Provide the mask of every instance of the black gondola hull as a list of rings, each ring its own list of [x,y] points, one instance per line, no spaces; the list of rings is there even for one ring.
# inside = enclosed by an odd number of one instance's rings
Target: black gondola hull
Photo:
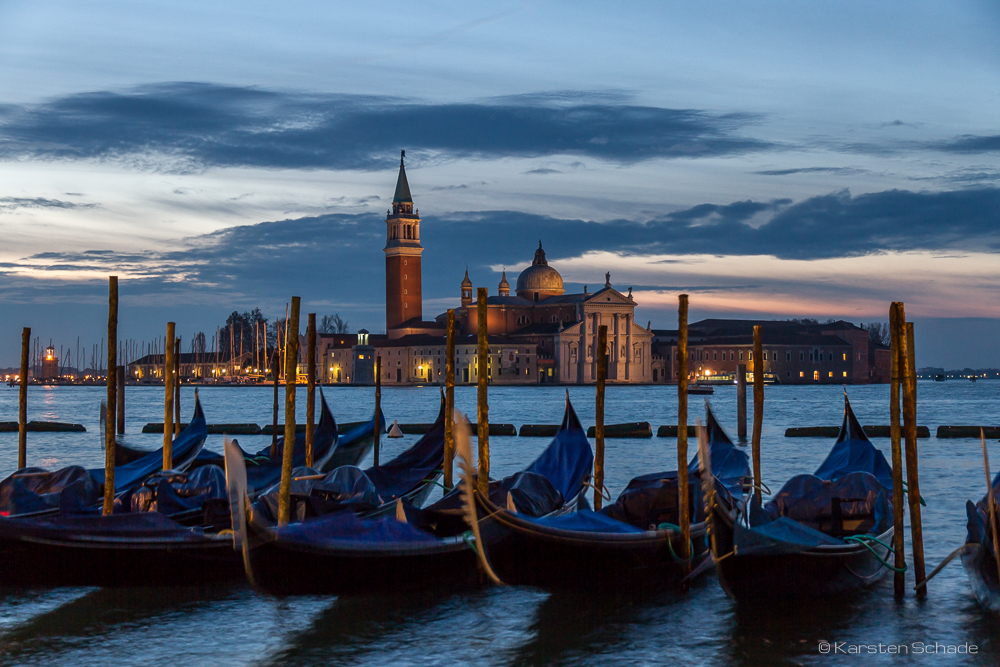
[[[251,523],[248,527],[248,535],[253,546],[247,553],[254,586],[273,595],[323,594],[391,593],[419,590],[434,590],[475,587],[482,584],[474,551],[460,539],[429,545],[410,545],[398,548],[365,548],[352,544],[339,549],[327,546],[322,548],[284,543],[274,538],[272,532],[259,532]]]
[[[977,600],[984,609],[1000,613],[1000,579],[997,572],[996,563],[991,557],[987,557],[981,545],[976,544],[968,547],[961,557],[962,562],[969,579],[972,590]]]
[[[719,581],[728,595],[740,602],[757,603],[769,599],[818,599],[851,594],[868,588],[879,582],[889,571],[869,549],[860,545],[847,545],[833,549],[814,548],[793,553],[747,554],[733,553],[734,531],[732,515],[718,507],[714,514],[713,528]],[[885,561],[892,556],[887,550],[875,544],[874,548]],[[879,537],[883,543],[891,543],[892,529]]]
[[[592,588],[610,590],[643,589],[675,586],[708,555],[704,524],[692,525],[692,545],[694,553],[690,564],[680,561],[674,554],[680,552],[681,542],[679,536],[672,539],[665,530],[643,534],[613,534],[550,530],[520,519],[506,511],[483,505],[480,531],[485,551],[499,578],[507,584],[535,586],[550,589],[569,589]]]
[[[108,587],[194,584],[238,579],[243,576],[240,560],[233,550],[231,540],[216,538],[193,543],[189,541],[174,543],[162,540],[124,539],[118,540],[70,539],[47,536],[26,536],[7,529],[0,529],[0,586],[97,586]]]

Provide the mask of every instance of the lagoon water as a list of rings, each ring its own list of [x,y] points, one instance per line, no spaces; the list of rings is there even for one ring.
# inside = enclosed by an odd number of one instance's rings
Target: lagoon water
[[[888,653],[871,655],[821,654],[817,648],[822,641],[850,646],[905,645],[916,664],[1000,665],[1000,619],[979,609],[957,560],[931,582],[927,600],[893,601],[891,575],[866,593],[847,600],[801,604],[738,605],[725,596],[713,574],[703,578],[685,595],[664,593],[638,599],[592,599],[585,594],[555,595],[529,588],[493,588],[475,592],[396,597],[298,597],[279,599],[257,593],[244,583],[205,587],[117,590],[84,588],[0,589],[0,664],[131,665],[162,663],[188,665],[522,664],[837,665],[898,662]],[[986,488],[978,440],[937,438],[919,441],[926,560],[929,570],[965,539],[965,500],[981,498]],[[763,479],[775,491],[792,475],[815,470],[834,442],[830,439],[782,437],[788,426],[840,425],[843,390],[838,386],[766,387],[762,456]],[[30,387],[28,418],[84,423],[88,433],[28,433],[28,465],[56,468],[70,464],[103,466],[98,419],[102,387]],[[1000,420],[1000,382],[920,382],[917,421],[934,429],[941,424],[997,424]],[[637,474],[676,468],[676,441],[657,438],[642,440],[607,440],[606,484],[615,495]],[[490,388],[490,421],[513,424],[559,422],[565,389],[556,387],[504,388]],[[647,420],[654,426],[676,422],[675,387],[608,387],[606,423]],[[271,422],[271,388],[208,387],[200,390],[208,422]],[[163,388],[128,387],[126,442],[151,449],[161,445],[162,436],[139,433],[146,422],[162,421]],[[437,388],[384,388],[383,405],[388,421],[430,422],[438,410]],[[497,437],[490,439],[493,475],[507,475],[529,463],[548,442],[540,438]],[[369,419],[374,404],[370,388],[330,387],[323,390],[338,421]],[[847,387],[853,406],[862,424],[888,424],[888,385]],[[710,399],[720,422],[735,436],[735,387],[720,387]],[[568,391],[585,426],[593,423],[594,389],[573,387]],[[0,434],[0,477],[16,468],[17,434]],[[17,419],[17,388],[0,390],[0,421]],[[457,409],[475,414],[476,388],[456,389]],[[417,436],[385,442],[383,461],[412,443]],[[248,451],[265,445],[269,436],[238,437]],[[185,421],[193,405],[193,389],[184,387],[182,402]],[[1000,468],[1000,444],[990,443],[994,469]],[[222,436],[210,435],[205,447],[221,451]],[[975,654],[941,654],[948,647],[963,646]],[[691,421],[699,414],[700,397],[691,397]],[[888,439],[873,440],[888,456]]]

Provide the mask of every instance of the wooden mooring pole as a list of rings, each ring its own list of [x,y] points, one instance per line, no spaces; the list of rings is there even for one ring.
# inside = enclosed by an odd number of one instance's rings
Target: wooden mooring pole
[[[747,368],[746,364],[740,363],[737,368],[737,431],[738,439],[745,442],[747,435],[747,385],[746,380]]]
[[[107,393],[107,408],[108,412],[105,424],[105,473],[103,506],[102,510],[104,515],[112,515],[115,490],[115,427],[116,421],[114,413],[117,405],[116,391],[117,377],[116,359],[117,343],[118,308],[118,283],[117,276],[109,276],[108,354]]]
[[[604,471],[605,446],[604,439],[605,384],[607,373],[607,325],[599,325],[596,348],[595,347],[597,369],[596,382],[595,413],[595,446],[594,469],[594,509],[598,511],[603,507]]]
[[[453,473],[455,449],[454,430],[454,399],[455,345],[454,333],[455,323],[455,309],[448,309],[447,316],[446,361],[445,386],[445,431],[444,454],[444,487],[450,490],[453,486]]]
[[[754,380],[753,393],[754,406],[752,440],[751,444],[754,482],[758,498],[760,498],[762,492],[760,446],[762,427],[764,395],[764,371],[762,344],[762,326],[756,325],[753,329],[753,376]]]
[[[678,422],[677,439],[678,481],[678,523],[681,535],[680,558],[685,559],[689,558],[690,532],[690,496],[688,474],[688,441],[687,437],[688,407],[687,399],[688,379],[688,295],[682,293],[679,297],[678,320]]]
[[[478,479],[477,486],[481,493],[486,495],[488,491],[490,464],[487,385],[488,373],[488,357],[487,288],[477,288],[477,318],[478,322],[477,377],[478,470]]]
[[[126,368],[124,365],[119,365],[117,369],[117,388],[116,392],[117,396],[117,406],[116,410],[117,434],[125,434],[126,423],[125,420],[125,394]]]
[[[173,389],[174,373],[174,354],[175,322],[167,322],[167,336],[164,349],[164,377],[165,393],[164,416],[163,461],[163,470],[172,470],[172,442],[174,431],[173,425],[174,413],[173,407],[174,395]]]
[[[308,316],[307,331],[307,395],[306,418],[305,447],[305,466],[312,468],[314,461],[315,403],[316,363],[316,314],[311,312]]]
[[[900,417],[900,369],[898,311],[897,304],[893,303],[890,308],[891,358],[890,407],[890,432],[893,486],[893,517],[894,533],[893,538],[894,560],[894,590],[896,598],[902,598],[905,594],[904,517],[904,505]]]
[[[277,448],[279,409],[279,386],[280,342],[280,328],[277,322],[275,323],[276,339],[276,343],[271,365],[273,384],[272,436],[270,451],[270,457],[273,462],[277,458]]]
[[[897,302],[899,337],[900,343],[898,347],[899,365],[902,370],[900,380],[902,392],[903,431],[905,438],[905,455],[907,490],[910,519],[910,533],[915,584],[920,585],[926,577],[923,545],[918,466],[916,410],[915,379],[916,373],[914,359],[912,323],[906,322],[904,303]],[[927,596],[927,585],[917,588],[918,597]]]
[[[375,375],[375,423],[373,435],[373,450],[374,464],[377,468],[380,464],[380,438],[382,431],[380,416],[381,414],[381,356],[377,355],[375,361],[374,369]]]
[[[290,490],[295,444],[295,408],[297,369],[299,324],[300,297],[292,296],[291,313],[286,323],[285,350],[285,416],[282,472],[279,489],[279,501],[278,526],[288,525],[291,517]]]
[[[29,359],[31,343],[31,327],[24,327],[22,331],[22,339],[21,360],[19,382],[19,401],[18,456],[18,470],[26,467],[27,392],[29,369]]]

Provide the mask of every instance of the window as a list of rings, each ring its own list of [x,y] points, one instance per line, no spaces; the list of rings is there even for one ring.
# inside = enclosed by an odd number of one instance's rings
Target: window
[[[741,351],[739,353],[739,360],[742,361],[743,361],[744,353],[745,352]]]
[[[408,290],[406,289],[404,289],[404,295],[408,294]]]
[[[526,315],[520,315],[517,320],[517,324],[521,325],[525,325],[529,323],[530,323],[530,318]]]
[[[804,372],[802,371],[800,371],[799,376],[801,378],[805,377],[804,376]]]
[[[846,361],[847,359],[847,355],[845,352],[843,355],[843,361]]]
[[[717,360],[718,358],[718,352],[716,351],[714,352],[713,353],[713,360]]]
[[[753,359],[753,351],[749,351],[748,354],[748,360],[752,361]]]
[[[799,358],[800,362],[803,361],[804,361],[804,352],[800,351]]]
[[[832,378],[833,377],[833,373],[831,370],[828,375],[828,377]]]
[[[791,352],[786,352],[786,361],[789,362],[791,361]]]
[[[786,378],[790,378],[791,377],[791,373],[790,371],[786,371]]]
[[[819,381],[819,371],[817,370],[815,370],[813,374],[813,377],[814,381]]]
[[[843,373],[843,377],[845,378],[847,377],[847,373],[845,370]]]

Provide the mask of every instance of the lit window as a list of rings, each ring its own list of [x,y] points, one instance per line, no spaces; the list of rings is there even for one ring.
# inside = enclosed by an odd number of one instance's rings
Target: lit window
[[[843,377],[845,378],[847,377],[847,373],[845,370],[843,373]]]
[[[818,381],[820,379],[819,376],[819,371],[817,370],[815,370],[813,374],[813,377],[814,381]]]
[[[804,376],[804,372],[800,371],[799,376],[801,378],[805,377]]]
[[[828,377],[832,378],[833,377],[833,373],[831,370],[828,375]]]
[[[846,361],[847,356],[845,352],[843,355],[843,361]]]

